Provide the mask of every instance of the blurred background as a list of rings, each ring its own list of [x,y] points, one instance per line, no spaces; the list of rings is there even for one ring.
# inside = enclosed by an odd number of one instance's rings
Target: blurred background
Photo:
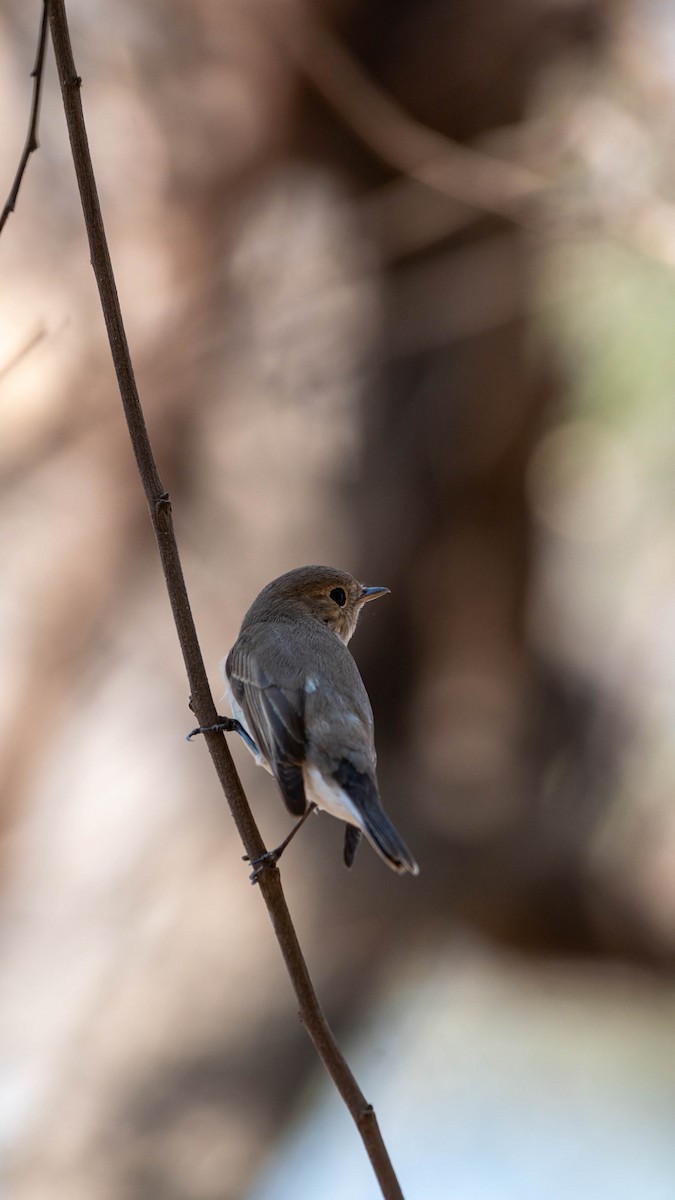
[[[283,859],[283,883],[323,1006],[380,1120],[408,1200],[674,1199],[675,1195],[675,556],[675,11],[668,0],[351,0],[302,6],[297,0],[185,0],[70,4],[71,31],[105,220],[140,390],[164,485],[170,493],[191,599],[213,688],[246,606],[266,581],[297,564],[332,563],[393,592],[366,612],[352,646],[373,700],[384,802],[421,863],[420,879],[394,877],[365,845],[349,875],[341,864],[342,828],[326,817],[311,822]],[[188,691],[146,508],[132,459],[92,275],[53,62],[48,56],[39,148],[0,241],[1,872],[0,1119],[4,1192],[17,1200],[369,1200],[378,1194],[356,1134],[301,1029],[275,940],[202,743],[186,744]],[[41,4],[5,0],[0,38],[0,191],[8,193],[25,137]],[[236,743],[232,749],[268,846],[290,827],[272,782]]]

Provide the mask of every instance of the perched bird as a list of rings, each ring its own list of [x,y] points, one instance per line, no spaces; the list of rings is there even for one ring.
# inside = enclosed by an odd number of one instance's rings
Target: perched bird
[[[306,566],[291,571],[272,581],[261,591],[245,615],[238,638],[221,666],[235,720],[224,720],[212,728],[237,729],[258,762],[274,775],[289,811],[301,819],[286,840],[265,858],[274,862],[311,811],[319,808],[347,823],[344,858],[347,867],[352,864],[362,833],[392,869],[417,875],[418,865],[382,808],[378,792],[372,710],[365,688],[348,646],[364,604],[389,592],[389,588],[363,586],[348,573],[323,566]]]

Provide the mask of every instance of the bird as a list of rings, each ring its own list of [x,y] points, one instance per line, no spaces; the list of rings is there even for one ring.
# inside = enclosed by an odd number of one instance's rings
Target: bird
[[[367,692],[348,646],[365,604],[390,592],[385,586],[364,586],[346,571],[313,564],[288,571],[265,586],[246,612],[235,644],[220,665],[233,718],[220,718],[217,724],[191,733],[222,729],[239,732],[256,761],[274,776],[288,811],[300,819],[280,846],[254,861],[253,883],[266,866],[274,865],[311,812],[321,809],[346,823],[343,861],[350,868],[363,835],[392,870],[417,876],[420,867],[382,807],[377,781],[373,715]]]

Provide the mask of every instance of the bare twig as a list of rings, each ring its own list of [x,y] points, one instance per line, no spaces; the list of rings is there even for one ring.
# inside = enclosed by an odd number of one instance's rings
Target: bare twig
[[[217,716],[202,659],[173,528],[170,502],[159,477],[137,390],[99,204],[80,97],[80,81],[73,59],[64,0],[51,0],[50,22],[67,124],[94,271],[129,432],[159,548],[167,588],[191,690],[191,706],[201,726],[214,724]],[[259,884],[298,1001],[301,1018],[325,1066],[355,1122],[386,1200],[404,1200],[372,1107],[367,1102],[338,1047],[320,1007],[283,893],[277,868],[263,872]],[[216,770],[249,859],[258,858],[265,849],[242,788],[225,739],[221,732],[204,735]]]
[[[0,216],[0,233],[9,216],[14,210],[20,188],[30,155],[38,148],[38,128],[40,101],[43,82],[47,26],[50,0],[43,0],[43,8],[35,63],[31,75],[34,81],[32,103],[27,137],[11,190]]]

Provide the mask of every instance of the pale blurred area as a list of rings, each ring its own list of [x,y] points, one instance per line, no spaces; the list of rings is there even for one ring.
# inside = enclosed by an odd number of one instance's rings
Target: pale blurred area
[[[351,0],[304,9],[294,0],[70,3],[72,36],[107,231],[137,376],[162,480],[171,495],[186,575],[212,688],[247,605],[265,581],[296,564],[330,562],[393,592],[366,612],[352,647],[372,696],[384,802],[421,863],[420,879],[397,878],[364,846],[350,874],[341,863],[342,829],[327,816],[310,822],[281,864],[287,895],[324,1008],[377,1111],[408,1200],[673,1200],[675,1182],[675,338],[675,10],[669,0]],[[126,433],[91,269],[52,57],[48,57],[40,142],[0,242],[0,589],[2,814],[0,1154],[7,1200],[367,1200],[378,1195],[356,1134],[308,1045],[260,896],[253,887],[204,745],[183,740],[194,718],[149,520]],[[6,0],[0,32],[1,191],[8,192],[25,137],[40,4]],[[232,748],[268,846],[290,828],[273,783],[237,744]]]

